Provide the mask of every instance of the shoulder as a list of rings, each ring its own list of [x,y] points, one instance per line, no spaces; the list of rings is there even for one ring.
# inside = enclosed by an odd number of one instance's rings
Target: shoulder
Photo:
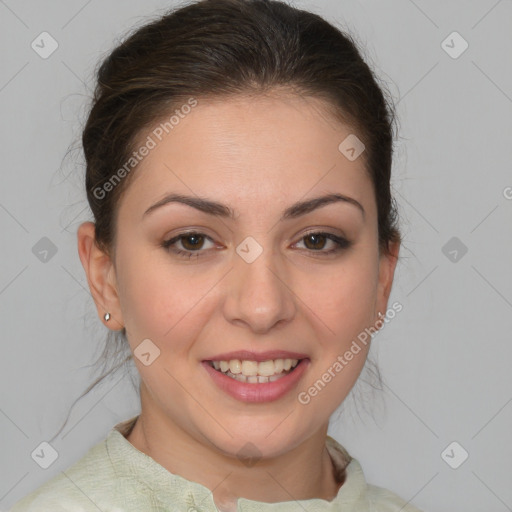
[[[105,512],[116,512],[115,508],[102,508],[101,503],[105,501],[104,497],[108,495],[116,475],[108,454],[106,440],[103,440],[95,445],[80,459],[70,467],[55,476],[16,503],[9,512],[45,512],[49,511],[56,512],[84,512],[101,510]]]
[[[369,484],[367,486],[368,500],[371,507],[370,510],[373,512],[423,512],[417,508],[389,490]]]
[[[388,512],[423,512],[418,509],[394,493],[386,489],[368,483],[361,466],[358,460],[350,455],[346,449],[332,437],[327,436],[327,446],[333,460],[335,469],[338,475],[344,474],[344,481],[340,488],[338,495],[336,499],[341,508],[347,511]]]

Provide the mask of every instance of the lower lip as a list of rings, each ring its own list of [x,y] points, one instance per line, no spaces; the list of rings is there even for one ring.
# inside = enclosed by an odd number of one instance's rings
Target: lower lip
[[[273,382],[263,383],[244,383],[225,375],[221,372],[214,369],[208,362],[204,361],[202,363],[204,367],[218,387],[229,395],[238,400],[245,402],[268,402],[276,400],[282,397],[288,393],[295,387],[307,368],[310,359],[301,359],[293,371]]]

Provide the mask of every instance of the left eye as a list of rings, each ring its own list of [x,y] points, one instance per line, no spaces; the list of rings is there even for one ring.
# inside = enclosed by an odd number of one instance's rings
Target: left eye
[[[300,240],[304,242],[306,248],[314,252],[329,253],[335,252],[342,249],[350,247],[350,242],[343,238],[330,233],[309,233]],[[325,245],[330,242],[332,249],[325,250]]]

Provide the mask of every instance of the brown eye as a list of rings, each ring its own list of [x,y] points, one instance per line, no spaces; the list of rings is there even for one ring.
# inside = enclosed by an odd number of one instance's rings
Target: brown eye
[[[308,249],[316,250],[320,250],[324,248],[327,238],[327,237],[322,234],[310,234],[303,238],[306,242],[305,244]]]
[[[162,242],[162,247],[167,251],[171,252],[180,257],[197,258],[204,255],[207,249],[213,249],[215,244],[211,238],[201,233],[191,232],[187,233],[183,233],[176,236],[169,240]],[[209,243],[209,245],[204,246]]]
[[[191,235],[183,236],[180,238],[183,248],[187,250],[194,250],[201,249],[204,244],[204,236],[197,234],[193,234]]]
[[[299,243],[303,243],[306,249],[307,249],[311,252],[317,252],[322,255],[334,253],[346,249],[351,246],[351,242],[341,237],[339,237],[331,233],[310,233],[304,236]],[[327,245],[327,251],[325,249]]]

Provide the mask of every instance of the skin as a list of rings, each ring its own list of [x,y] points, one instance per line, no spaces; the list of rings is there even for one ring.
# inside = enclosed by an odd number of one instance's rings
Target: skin
[[[125,326],[132,351],[147,337],[160,349],[160,356],[147,367],[134,357],[141,379],[141,416],[127,439],[169,471],[213,489],[213,500],[222,511],[236,510],[237,497],[267,502],[320,498],[332,501],[339,489],[325,444],[329,418],[349,393],[364,366],[369,344],[306,406],[298,402],[297,393],[308,389],[349,347],[358,334],[378,321],[378,312],[386,312],[399,250],[398,244],[390,245],[390,254],[379,254],[376,203],[370,178],[365,171],[362,157],[350,162],[337,148],[352,131],[327,114],[322,100],[275,92],[262,96],[203,100],[161,141],[137,167],[133,179],[120,201],[114,258],[102,252],[94,242],[94,224],[85,221],[78,229],[78,250],[100,318],[108,311],[112,317],[107,326],[115,331]],[[241,349],[261,351],[280,349],[307,353],[311,363],[296,389],[274,402],[252,404],[240,402],[218,389],[200,362],[220,353]],[[209,215],[184,204],[168,204],[143,217],[144,211],[170,192],[207,198],[229,205],[236,213],[235,220]],[[298,201],[336,192],[352,197],[363,206],[365,213],[347,202],[331,203],[297,218],[279,221],[283,210]],[[160,244],[192,227],[210,237],[198,245],[203,254],[197,258],[180,257]],[[308,242],[304,238],[308,231],[333,233],[351,240],[352,246],[325,257],[321,254],[337,246],[333,241]],[[249,235],[261,245],[263,253],[249,265],[234,250]],[[247,441],[255,445],[262,459],[248,468],[236,455]],[[192,252],[190,238],[179,241],[173,247]]]

